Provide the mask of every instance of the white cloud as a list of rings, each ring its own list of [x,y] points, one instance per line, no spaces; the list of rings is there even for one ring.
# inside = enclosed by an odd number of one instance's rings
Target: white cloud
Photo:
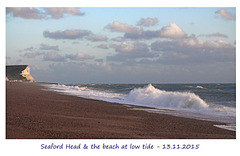
[[[142,31],[142,30],[138,28],[131,25],[126,24],[118,22],[119,21],[115,21],[111,24],[107,24],[109,25],[105,26],[105,28],[111,30],[113,32],[117,32],[132,33],[137,33],[141,31]]]
[[[233,13],[226,11],[228,10],[222,9],[219,10],[215,12],[215,13],[220,15],[223,19],[228,20],[236,20],[236,16],[232,14]]]
[[[172,23],[168,26],[166,26],[161,29],[159,33],[159,36],[172,39],[177,39],[186,38],[187,36],[187,35],[177,24],[173,23]]]
[[[161,38],[179,39],[186,38],[187,36],[187,35],[177,24],[173,23],[172,23],[169,25],[164,27],[160,30],[153,31],[149,30],[143,31],[144,30],[134,33],[125,33],[124,37],[126,38],[135,39],[144,39]]]

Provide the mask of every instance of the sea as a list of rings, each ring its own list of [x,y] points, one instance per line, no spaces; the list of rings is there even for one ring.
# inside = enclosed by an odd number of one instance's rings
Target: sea
[[[214,125],[217,127],[226,129],[236,131],[236,83],[213,83],[209,84],[203,83],[205,84],[43,84],[46,90],[57,92],[61,94],[69,95],[91,99],[100,100],[114,103],[123,104],[129,107],[129,109],[142,111],[146,111],[152,113],[158,113],[202,120],[215,121],[225,123],[221,125]],[[144,106],[142,107],[131,107],[133,106]]]

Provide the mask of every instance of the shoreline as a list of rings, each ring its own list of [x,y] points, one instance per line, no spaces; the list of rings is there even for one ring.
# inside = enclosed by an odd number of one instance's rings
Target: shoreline
[[[45,88],[39,85],[44,83],[24,83],[14,82],[11,84],[6,81],[6,138],[9,139],[61,139],[140,139],[216,139],[236,139],[236,132],[222,129],[214,126],[215,125],[223,125],[224,123],[219,122],[205,121],[174,116],[166,114],[152,113],[140,110],[134,110],[131,108],[144,108],[139,106],[125,105],[84,98],[76,97],[68,95],[63,95],[52,91],[42,90]]]

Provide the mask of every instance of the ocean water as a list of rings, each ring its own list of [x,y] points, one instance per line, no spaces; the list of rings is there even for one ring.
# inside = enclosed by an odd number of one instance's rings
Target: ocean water
[[[194,118],[202,120],[218,121],[228,124],[226,125],[216,125],[216,127],[225,128],[231,130],[236,130],[236,84],[89,84],[85,85],[79,84],[44,84],[47,90],[58,92],[64,94],[93,99],[101,100],[109,102],[139,106],[145,106],[144,108],[134,107],[129,107],[129,109],[133,109],[137,110],[146,111],[154,113],[159,113],[168,114],[190,118]]]

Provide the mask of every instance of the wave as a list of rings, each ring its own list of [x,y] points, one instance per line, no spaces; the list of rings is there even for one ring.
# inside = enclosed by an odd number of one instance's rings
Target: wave
[[[201,89],[207,89],[201,86],[196,86],[196,88]]]
[[[187,92],[176,92],[160,90],[149,84],[149,85],[143,88],[141,88],[133,89],[129,94],[127,98],[127,101],[147,106],[158,108],[170,108],[185,109],[189,109],[200,110],[209,108],[209,105],[203,100],[200,97],[193,93]]]

